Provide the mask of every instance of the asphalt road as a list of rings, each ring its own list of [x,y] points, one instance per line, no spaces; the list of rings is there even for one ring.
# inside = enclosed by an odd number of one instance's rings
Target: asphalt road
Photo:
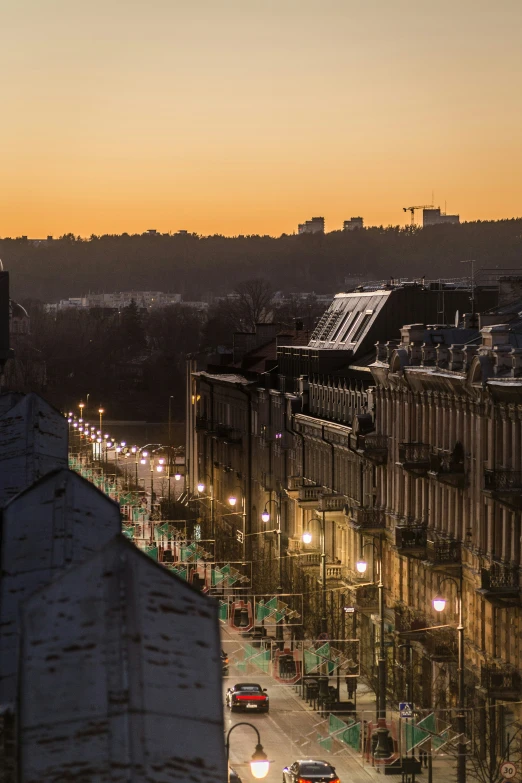
[[[316,742],[323,720],[287,685],[281,685],[270,676],[262,674],[253,676],[240,673],[231,665],[229,676],[224,678],[223,699],[228,686],[236,682],[253,681],[268,689],[270,700],[270,712],[266,714],[247,712],[233,713],[225,707],[225,729],[226,733],[233,725],[247,720],[259,729],[262,746],[272,762],[269,774],[265,780],[269,783],[282,783],[282,768],[299,758],[313,758],[325,760],[334,765],[342,783],[369,783],[381,778],[369,765],[363,766],[361,759],[347,749],[329,753]],[[249,761],[255,749],[256,741],[255,732],[247,726],[240,726],[230,736],[230,764],[242,778],[243,783],[248,783],[253,780],[249,766]],[[238,637],[226,628],[222,628],[222,637],[225,642]]]

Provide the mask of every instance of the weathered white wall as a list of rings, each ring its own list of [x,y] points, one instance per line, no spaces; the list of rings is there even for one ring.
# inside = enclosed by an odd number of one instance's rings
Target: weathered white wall
[[[72,779],[77,783],[149,783],[223,783],[226,779],[222,708],[220,643],[216,604],[142,554],[121,535],[82,565],[71,570],[30,598],[23,606],[20,693],[21,783]]]
[[[53,469],[68,466],[68,423],[60,413],[36,394],[19,395],[8,393],[0,396],[0,508],[11,498]]]
[[[61,469],[49,473],[24,492],[12,499],[4,509],[1,539],[0,616],[0,704],[13,703],[16,697],[16,679],[19,633],[19,608],[22,601],[53,579],[61,571],[82,562],[114,537],[121,529],[119,506],[91,484],[72,471]]]

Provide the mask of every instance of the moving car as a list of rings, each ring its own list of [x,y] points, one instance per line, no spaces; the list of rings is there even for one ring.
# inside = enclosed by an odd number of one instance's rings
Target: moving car
[[[238,683],[227,690],[226,697],[226,705],[233,711],[239,710],[265,712],[269,712],[269,698],[265,689],[261,688],[260,684],[252,683]]]
[[[321,760],[306,759],[295,761],[292,765],[283,769],[283,783],[340,783],[334,767],[330,764]]]

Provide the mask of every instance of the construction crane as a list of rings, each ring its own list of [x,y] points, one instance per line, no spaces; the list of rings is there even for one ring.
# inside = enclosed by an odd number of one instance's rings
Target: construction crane
[[[425,209],[429,209],[434,208],[433,205],[422,205],[420,206],[415,206],[405,207],[404,206],[403,211],[407,212],[408,210],[411,214],[411,226],[415,225],[415,218],[414,216],[415,210]]]

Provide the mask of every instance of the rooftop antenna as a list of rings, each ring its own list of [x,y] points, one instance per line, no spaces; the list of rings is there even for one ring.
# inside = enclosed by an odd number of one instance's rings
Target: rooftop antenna
[[[461,263],[471,263],[471,295],[472,315],[474,315],[475,309],[475,278],[474,269],[475,259],[468,259],[466,260],[462,260]]]

